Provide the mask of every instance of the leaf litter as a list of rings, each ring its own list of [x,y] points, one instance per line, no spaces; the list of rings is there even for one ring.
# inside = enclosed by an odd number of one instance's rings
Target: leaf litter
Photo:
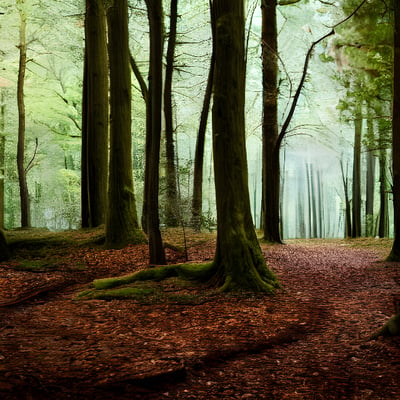
[[[370,342],[369,337],[394,313],[393,298],[400,295],[400,270],[397,264],[382,261],[390,249],[388,242],[371,241],[292,241],[282,246],[262,246],[268,265],[278,276],[284,288],[274,297],[246,293],[238,294],[221,294],[204,287],[182,284],[174,279],[155,284],[164,295],[149,301],[145,299],[125,300],[76,300],[76,295],[89,287],[92,279],[127,274],[147,267],[147,246],[130,246],[122,250],[108,250],[71,240],[46,249],[46,253],[35,254],[35,263],[43,262],[37,270],[18,267],[29,264],[31,253],[20,248],[16,250],[13,259],[0,265],[0,394],[2,399],[275,399],[305,400],[318,399],[400,399],[400,375],[399,338],[381,338]],[[191,232],[187,246],[189,260],[212,260],[215,245],[214,235],[198,236]],[[183,251],[172,246],[166,249],[168,262],[185,262]],[[177,232],[164,232],[170,243],[177,243]],[[56,267],[47,268],[49,259],[57,259]]]

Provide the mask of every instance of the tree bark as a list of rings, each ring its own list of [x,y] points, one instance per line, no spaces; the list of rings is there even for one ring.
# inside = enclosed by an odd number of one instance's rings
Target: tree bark
[[[128,9],[127,0],[115,0],[107,11],[108,33],[108,48],[110,75],[110,155],[108,197],[108,210],[106,220],[106,247],[120,248],[128,244],[141,243],[145,241],[143,234],[138,225],[133,184],[132,158],[131,115],[131,76],[129,54],[128,31]]]
[[[174,67],[174,61],[176,41],[177,19],[177,15],[178,0],[171,0],[170,9],[170,24],[167,49],[164,88],[164,106],[165,128],[166,162],[166,191],[165,214],[165,222],[167,226],[175,227],[179,225],[180,215],[178,196],[177,183],[177,175],[175,157],[174,131],[173,120],[172,87],[172,83]]]
[[[194,229],[198,231],[201,229],[202,218],[203,186],[203,172],[204,158],[205,140],[207,124],[211,100],[213,83],[215,58],[214,41],[213,39],[212,53],[210,63],[210,65],[201,113],[199,126],[196,143],[194,166],[193,186],[192,209],[192,219],[191,223]],[[212,33],[215,29],[215,24],[213,20],[212,6],[212,2],[210,2]]]
[[[10,252],[9,247],[7,243],[6,239],[2,230],[0,230],[0,261],[4,261],[10,258]]]
[[[262,0],[261,4],[262,18],[262,34],[261,38],[262,58],[263,72],[262,70],[263,93],[263,119],[262,130],[263,154],[262,185],[263,191],[262,195],[263,203],[263,218],[264,240],[269,242],[282,243],[279,226],[280,204],[280,161],[279,157],[280,147],[278,144],[278,119],[277,114],[278,110],[277,97],[277,75],[278,71],[277,56],[277,37],[276,14],[276,0]]]
[[[215,41],[215,70],[213,94],[214,98],[212,114],[214,163],[217,213],[217,244],[214,265],[216,269],[215,281],[222,285],[221,290],[236,290],[241,289],[267,292],[272,293],[277,286],[276,278],[267,267],[256,236],[251,215],[248,182],[244,116],[245,86],[244,21],[244,11],[243,0],[213,0],[213,11],[216,24]]]
[[[107,46],[106,16],[102,0],[86,0],[85,30],[85,57],[83,93],[82,134],[82,184],[81,188],[82,200],[82,227],[96,227],[104,223],[107,203],[108,149],[108,135],[109,123],[108,119],[109,109],[109,100]]]
[[[27,59],[26,26],[26,19],[25,4],[24,0],[17,0],[17,7],[20,15],[19,40],[19,64],[17,88],[18,120],[18,132],[17,155],[17,166],[19,182],[20,195],[21,227],[25,228],[31,226],[30,205],[29,195],[25,165],[25,138],[26,134],[25,130],[26,122],[25,108],[24,91],[25,78]]]
[[[147,220],[146,225],[149,241],[150,264],[157,264],[161,265],[166,263],[165,256],[159,224],[159,173],[160,151],[161,129],[162,101],[162,89],[163,85],[162,78],[163,33],[162,24],[162,4],[161,0],[146,0],[150,29],[150,68],[149,75],[150,121],[151,125],[149,138],[150,142],[145,146],[148,153],[148,181],[145,195],[146,199],[146,216]]]
[[[368,148],[366,153],[367,161],[366,184],[366,235],[371,237],[375,236],[374,231],[374,203],[375,181],[375,157],[372,149]],[[367,122],[367,135],[370,143],[374,143],[374,135],[373,120],[371,115],[370,115]]]
[[[361,190],[360,186],[361,182],[361,173],[360,169],[361,153],[362,120],[362,113],[361,104],[356,104],[354,127],[354,142],[353,165],[352,199],[352,238],[361,237]]]
[[[400,108],[400,2],[396,1],[394,3],[394,19],[395,23],[394,36],[394,57],[393,80],[393,98],[392,133],[392,148],[393,170],[393,193],[394,215],[394,240],[389,258],[391,261],[400,261],[400,151],[400,114],[398,111]]]

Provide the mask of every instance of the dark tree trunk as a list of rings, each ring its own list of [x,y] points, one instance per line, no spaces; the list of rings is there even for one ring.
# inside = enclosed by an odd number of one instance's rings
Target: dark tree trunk
[[[362,113],[361,104],[356,105],[354,128],[354,144],[353,167],[352,197],[352,238],[361,237],[361,187],[360,189],[361,181],[361,147],[362,125]]]
[[[375,181],[375,157],[371,146],[368,147],[366,155],[367,159],[366,184],[366,236],[374,237],[374,203]],[[368,143],[374,143],[374,129],[372,115],[369,115],[367,122],[367,133]],[[370,106],[368,111],[370,114]]]
[[[263,123],[262,127],[263,145],[263,192],[262,196],[263,200],[263,218],[264,240],[269,242],[282,243],[279,226],[280,204],[280,161],[279,157],[280,147],[278,143],[277,102],[277,74],[278,70],[277,59],[277,37],[276,14],[276,0],[262,0],[261,4],[262,16],[262,34],[261,38],[263,73]]]
[[[166,161],[166,191],[165,214],[165,225],[174,227],[179,225],[180,216],[177,185],[177,175],[175,157],[174,133],[173,118],[172,91],[172,82],[174,66],[174,61],[176,41],[177,17],[177,10],[178,0],[171,0],[170,11],[170,26],[169,30],[167,50],[164,89],[164,105],[165,127]]]
[[[340,160],[341,175],[342,177],[343,186],[345,201],[345,237],[351,237],[352,227],[351,228],[352,223],[351,218],[351,204],[349,194],[348,174],[347,167],[345,172],[344,170],[343,165],[343,160]]]
[[[82,181],[81,185],[82,227],[95,227],[105,223],[105,218],[107,195],[108,153],[108,115],[109,111],[108,86],[108,71],[106,25],[106,17],[103,5],[103,0],[86,0],[85,32],[85,57],[84,72],[82,126]]]
[[[4,261],[10,258],[10,252],[6,239],[2,230],[0,230],[0,261]]]
[[[216,270],[215,281],[222,285],[222,290],[247,289],[272,293],[277,285],[276,278],[268,268],[258,243],[253,224],[250,207],[245,137],[244,114],[245,86],[244,21],[244,11],[243,0],[213,0],[213,9],[216,26],[215,39],[215,54],[214,99],[212,112],[214,164],[217,211],[217,245],[214,263]]]
[[[108,31],[108,48],[110,72],[110,155],[108,197],[108,210],[106,220],[106,246],[118,248],[131,244],[144,242],[144,236],[138,225],[133,185],[132,158],[131,116],[131,76],[129,54],[128,31],[128,9],[127,0],[115,0],[107,11]]]
[[[202,217],[203,185],[203,176],[204,154],[206,130],[212,94],[213,79],[214,73],[215,55],[214,44],[213,47],[210,63],[210,67],[207,80],[207,84],[204,97],[196,143],[194,166],[193,188],[192,209],[192,220],[191,222],[194,229],[199,231],[201,228]],[[215,29],[212,12],[212,4],[210,1],[212,31],[214,32]]]
[[[25,110],[24,91],[25,77],[27,58],[26,27],[26,23],[25,4],[23,0],[18,0],[17,2],[20,18],[19,37],[19,64],[17,88],[18,120],[18,132],[17,155],[17,166],[19,182],[20,196],[21,222],[21,227],[25,228],[31,226],[30,203],[26,173],[25,162],[25,138],[26,134],[25,130],[26,120]]]
[[[381,238],[386,237],[388,232],[387,216],[388,212],[388,198],[387,193],[388,189],[387,174],[387,150],[385,145],[386,139],[386,127],[378,121],[379,137],[380,137],[379,144],[380,142],[379,159],[379,193],[380,209],[378,225],[378,236]]]
[[[147,143],[146,150],[149,151],[148,166],[148,179],[146,191],[146,214],[147,220],[146,224],[149,241],[150,264],[166,264],[165,256],[159,224],[159,174],[161,127],[162,103],[162,65],[163,43],[162,14],[162,0],[146,0],[150,29],[150,61],[149,84],[150,112],[151,118],[150,143]]]

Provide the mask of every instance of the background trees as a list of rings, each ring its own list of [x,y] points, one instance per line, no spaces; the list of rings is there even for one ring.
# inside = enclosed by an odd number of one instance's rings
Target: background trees
[[[356,96],[360,99],[362,126],[360,165],[360,234],[387,235],[394,231],[390,198],[391,178],[389,145],[391,82],[391,34],[393,27],[390,4],[375,0],[362,7],[353,22],[338,29],[335,38],[316,46],[303,91],[299,97],[296,112],[280,151],[282,197],[279,205],[283,238],[303,236],[343,236],[345,229],[344,209],[345,205],[339,159],[341,158],[349,189],[355,184],[352,178],[356,77],[361,84]],[[79,195],[81,121],[85,121],[81,108],[84,20],[84,3],[29,1],[28,26],[30,45],[25,89],[26,115],[26,149],[28,161],[33,157],[38,139],[36,154],[27,179],[30,195],[32,225],[60,229],[80,226]],[[181,1],[177,4],[176,41],[172,41],[174,29],[170,19],[171,2],[163,1],[163,43],[175,43],[173,68],[169,70],[171,79],[172,108],[167,113],[173,117],[175,163],[179,174],[182,198],[175,201],[185,223],[207,221],[209,228],[214,226],[216,213],[213,184],[210,126],[204,123],[206,114],[202,118],[206,141],[202,182],[194,184],[193,161],[200,118],[212,54],[209,2],[205,0]],[[278,128],[283,125],[287,105],[302,75],[297,61],[303,58],[309,46],[327,30],[321,22],[337,21],[356,7],[360,2],[342,0],[341,8],[316,1],[276,7],[279,56],[277,82]],[[252,20],[248,19],[248,53],[247,57],[245,119],[251,208],[255,223],[259,225],[261,220],[262,162],[262,125],[263,89],[260,39],[262,35],[262,16],[260,3],[248,4],[254,12]],[[10,81],[12,86],[3,92],[6,117],[4,129],[6,140],[5,227],[19,226],[21,214],[18,199],[19,192],[17,170],[15,165],[17,120],[16,87],[18,65],[17,40],[10,41],[9,37],[18,38],[18,13],[13,2],[7,0],[2,6],[5,13],[0,19],[2,59],[1,77]],[[143,190],[144,138],[146,129],[145,108],[139,83],[133,79],[133,171],[136,178],[137,209],[141,210],[147,189]],[[131,0],[128,5],[130,9],[130,52],[142,77],[146,77],[149,66],[149,24],[145,2]],[[162,182],[167,182],[164,120],[161,114],[160,143],[160,177]],[[168,223],[165,212],[169,197],[161,185],[160,198],[160,224]],[[202,215],[191,213],[192,194],[200,189]],[[164,46],[163,57],[166,66],[168,46]],[[352,190],[349,190],[349,203],[354,205]],[[63,15],[56,25],[54,15]],[[368,192],[366,180],[367,171],[369,175]],[[340,96],[339,113],[336,108]]]

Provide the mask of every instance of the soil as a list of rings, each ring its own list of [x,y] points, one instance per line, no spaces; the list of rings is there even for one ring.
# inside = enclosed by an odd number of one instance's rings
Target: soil
[[[250,293],[228,294],[171,279],[164,282],[145,284],[157,288],[158,295],[134,299],[78,300],[76,295],[86,289],[94,278],[127,274],[147,266],[147,246],[130,246],[121,250],[105,250],[89,242],[99,233],[91,231],[59,234],[32,232],[6,232],[14,253],[12,260],[0,264],[0,399],[214,399],[323,400],[338,399],[355,400],[400,399],[400,338],[388,337],[370,340],[371,335],[395,313],[394,303],[400,298],[400,269],[398,264],[383,261],[390,250],[390,241],[376,240],[293,241],[278,246],[261,244],[268,264],[277,275],[283,287],[275,296],[255,295]],[[164,239],[170,244],[166,250],[169,263],[212,259],[215,246],[214,235],[187,233],[187,256],[183,251],[176,232],[164,232]]]

